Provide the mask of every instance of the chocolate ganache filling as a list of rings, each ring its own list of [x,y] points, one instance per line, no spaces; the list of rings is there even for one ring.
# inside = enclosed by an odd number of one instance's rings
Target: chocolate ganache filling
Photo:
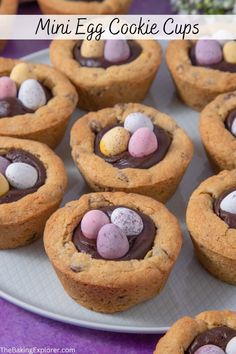
[[[214,210],[217,215],[227,224],[228,224],[230,228],[236,228],[236,214],[235,214],[222,210],[220,206],[223,199],[232,192],[235,191],[235,188],[231,188],[233,189],[230,189],[221,194],[220,197],[215,200],[214,205]]]
[[[234,121],[236,118],[236,109],[232,111],[231,111],[227,118],[226,117],[225,123],[225,127],[234,135],[232,131],[232,126],[234,122]]]
[[[220,326],[222,327],[217,327],[204,332],[197,336],[185,353],[186,354],[193,354],[201,347],[207,345],[214,345],[220,348],[225,351],[227,345],[232,338],[236,336],[236,331],[226,326]]]
[[[130,245],[128,253],[124,256],[117,260],[123,261],[127,261],[133,259],[143,259],[146,255],[151,249],[153,245],[156,233],[156,228],[154,223],[151,218],[137,210],[134,211],[141,217],[144,226],[142,232],[138,235],[128,236],[129,245]],[[100,255],[97,250],[96,244],[96,240],[89,239],[84,236],[81,230],[81,222],[74,231],[72,239],[74,244],[79,251],[84,253],[91,254],[92,258],[99,259],[103,259]],[[108,216],[110,218],[113,211],[120,206],[116,206],[114,207],[106,207],[99,210],[105,212]]]
[[[18,98],[14,97],[6,97],[8,98],[0,99],[0,118],[11,117],[13,117],[19,115],[23,115],[29,113],[33,113],[34,111],[29,109],[23,105],[21,101]],[[41,84],[42,87],[45,93],[47,102],[52,98],[52,94],[49,88],[44,85]]]
[[[101,152],[100,147],[100,142],[103,136],[110,130],[115,127],[120,126],[124,127],[120,123],[115,125],[109,126],[101,130],[96,136],[94,149],[96,154],[115,167],[120,169],[131,168],[148,169],[160,162],[165,156],[171,144],[172,140],[171,135],[163,129],[155,125],[153,131],[156,136],[158,143],[158,149],[153,153],[147,156],[140,158],[134,157],[130,155],[128,151],[125,151],[124,153],[114,156],[106,156]]]
[[[219,70],[225,72],[236,73],[236,64],[230,63],[223,60],[220,62],[215,64],[207,65],[201,65],[196,62],[195,49],[195,45],[191,47],[190,52],[190,58],[193,66],[201,66],[209,68],[216,70]]]
[[[142,51],[142,49],[140,45],[135,41],[128,41],[128,42],[130,49],[131,54],[130,54],[129,58],[125,60],[118,63],[113,63],[105,59],[104,56],[99,58],[87,58],[82,56],[81,53],[81,49],[82,41],[78,41],[75,46],[73,51],[74,57],[80,64],[81,66],[88,67],[101,68],[105,68],[103,69],[116,65],[122,65],[127,64],[133,61],[138,58]]]
[[[7,159],[12,163],[17,162],[22,162],[28,164],[32,166],[37,170],[38,174],[38,179],[34,187],[26,189],[18,189],[11,187],[11,188],[6,194],[1,197],[0,198],[0,204],[2,204],[14,202],[29,194],[34,193],[45,183],[46,177],[46,170],[42,162],[36,157],[30,153],[23,150],[17,149],[18,150],[13,150],[9,151],[6,155],[2,156]]]

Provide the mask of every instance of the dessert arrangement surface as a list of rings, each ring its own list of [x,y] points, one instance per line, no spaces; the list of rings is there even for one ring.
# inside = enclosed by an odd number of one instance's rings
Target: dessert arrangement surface
[[[1,278],[1,296],[12,303],[43,316],[63,322],[94,329],[132,333],[161,333],[172,327],[156,346],[156,354],[236,354],[236,313],[224,309],[235,310],[236,259],[236,210],[235,206],[236,186],[234,149],[236,132],[236,95],[235,91],[236,59],[236,41],[225,41],[222,31],[222,40],[174,41],[167,43],[130,41],[104,42],[70,41],[52,42],[50,48],[27,56],[23,61],[0,58],[0,220]],[[94,7],[96,13],[126,12],[132,1],[126,0],[105,0]],[[42,0],[39,5],[44,13],[54,12],[55,1],[49,5]],[[88,9],[91,2],[81,2],[81,11]],[[68,11],[74,13],[77,3],[71,1]],[[61,0],[61,11],[67,2]],[[145,75],[139,79],[141,69]]]

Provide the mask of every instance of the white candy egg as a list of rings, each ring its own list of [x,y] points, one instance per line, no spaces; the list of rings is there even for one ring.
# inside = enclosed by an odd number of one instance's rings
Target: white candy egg
[[[234,214],[236,214],[236,190],[230,193],[221,201],[220,205],[220,209],[227,212]]]
[[[45,105],[47,101],[45,92],[41,84],[36,80],[32,79],[27,79],[29,80],[24,81],[20,87],[18,95],[19,100],[23,103],[23,105],[29,109],[34,110],[36,110],[41,107]]]
[[[8,166],[5,172],[5,175],[8,181],[14,188],[21,189],[27,189],[33,187],[36,183],[38,179],[38,173],[36,169],[32,166],[28,164],[21,162],[14,162]]]
[[[133,112],[135,113],[130,113],[126,118],[124,122],[124,128],[126,129],[133,134],[135,132],[140,128],[147,127],[153,131],[154,127],[152,122],[150,118],[146,115],[142,113],[138,112]]]
[[[235,118],[232,124],[231,129],[232,134],[236,136],[236,118]]]
[[[139,235],[142,231],[144,226],[141,217],[134,211],[130,209],[122,207],[119,207],[114,210],[111,215],[111,222],[120,228],[127,236],[134,235]]]
[[[236,354],[236,337],[233,337],[228,343],[226,347],[226,354]]]

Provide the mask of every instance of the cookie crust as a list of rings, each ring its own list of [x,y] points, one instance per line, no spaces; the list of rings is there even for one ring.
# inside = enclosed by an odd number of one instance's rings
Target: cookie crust
[[[236,230],[231,228],[219,217],[214,213],[213,206],[214,200],[220,196],[225,191],[231,188],[236,188],[236,170],[230,171],[223,171],[217,175],[209,178],[200,184],[200,185],[193,193],[188,204],[186,217],[187,225],[195,250],[197,256],[200,262],[206,270],[219,279],[234,285],[236,284],[236,255],[235,251],[236,247]]]
[[[200,111],[218,95],[227,92],[236,90],[236,73],[230,73],[221,71],[192,65],[189,55],[189,51],[191,47],[192,41],[187,40],[181,41],[175,40],[177,41],[171,41],[167,49],[166,57],[168,66],[180,97],[184,102],[187,105],[196,110]]]
[[[0,137],[0,155],[5,155],[10,149],[21,149],[30,153],[37,157],[43,164],[46,170],[47,177],[44,185],[39,188],[36,192],[28,195],[15,202],[0,205],[0,249],[14,248],[23,246],[33,241],[42,235],[46,221],[49,217],[58,207],[61,201],[65,191],[67,183],[67,178],[63,163],[59,157],[49,148],[45,145],[37,142],[6,137]]]
[[[89,2],[83,1],[79,1],[49,0],[51,1],[45,0],[38,0],[39,5],[42,12],[46,14],[105,14],[123,14],[127,13],[130,6],[133,0],[105,0],[102,2],[95,1]]]
[[[160,203],[150,198],[138,195],[119,192],[115,193],[93,193],[84,195],[77,201],[70,202],[63,208],[58,210],[47,222],[44,235],[44,243],[47,254],[66,292],[81,305],[98,312],[111,313],[125,310],[139,303],[155,296],[161,291],[178,256],[182,242],[182,234],[177,219]],[[110,205],[122,205],[139,210],[150,217],[157,227],[157,231],[153,247],[144,260],[112,261],[92,259],[90,255],[78,252],[71,240],[73,231],[87,210],[104,207]]]
[[[200,125],[200,132],[202,141],[210,161],[217,172],[224,169],[231,170],[236,168],[236,139],[233,135],[225,126],[225,122],[230,112],[236,109],[236,91],[224,94],[219,96],[213,101],[205,107],[201,114]]]
[[[200,314],[194,318],[188,317],[184,317],[177,321],[169,330],[164,337],[161,338],[153,354],[184,354],[195,338],[200,334],[206,331],[216,327],[223,326],[227,326],[235,330],[236,330],[236,312],[228,311],[207,311]]]
[[[80,171],[92,189],[96,191],[122,191],[147,195],[162,202],[166,202],[175,192],[191,160],[193,153],[193,146],[191,141],[183,130],[177,126],[174,120],[153,108],[139,104],[123,104],[96,112],[92,112],[79,119],[74,125],[71,131],[71,145],[73,158]],[[116,124],[117,122],[124,122],[125,118],[132,112],[141,112],[147,115],[152,119],[153,123],[158,125],[171,134],[173,138],[171,145],[164,159],[156,165],[148,169],[138,169],[128,168],[120,170],[104,160],[94,153],[94,148],[95,136],[94,129],[101,129],[111,124]]]
[[[118,103],[140,102],[144,99],[155,77],[161,63],[161,47],[157,41],[136,41],[141,46],[142,50],[141,54],[132,62],[122,65],[113,65],[106,69],[102,68],[95,68],[83,67],[73,58],[73,50],[77,41],[69,40],[67,41],[53,41],[50,47],[50,56],[52,64],[59,70],[62,70],[65,74],[72,82],[76,88],[80,97],[79,106],[84,109],[91,111],[113,106]]]
[[[54,149],[62,139],[64,135],[68,121],[76,106],[77,102],[77,94],[75,89],[66,77],[61,73],[47,65],[39,64],[28,64],[39,81],[48,86],[52,93],[53,97],[45,106],[41,107],[33,113],[26,114],[13,117],[0,118],[0,136],[9,136],[17,138],[28,139],[42,142]],[[3,58],[0,58],[0,76],[9,75],[15,65],[22,61]]]

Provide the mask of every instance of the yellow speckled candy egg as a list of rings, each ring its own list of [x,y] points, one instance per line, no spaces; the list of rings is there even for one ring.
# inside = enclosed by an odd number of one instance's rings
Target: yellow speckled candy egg
[[[125,129],[122,127],[115,127],[108,131],[102,138],[100,142],[100,149],[102,153],[106,156],[114,156],[120,154],[124,152],[128,149],[128,145],[130,137],[130,133]]]
[[[25,81],[29,79],[36,79],[36,75],[33,72],[31,68],[28,64],[24,63],[19,63],[13,68],[11,72],[10,77],[13,81],[15,81],[18,87]]]
[[[236,41],[230,41],[226,43],[223,48],[224,57],[225,61],[230,62],[228,63],[236,64]]]
[[[104,41],[98,41],[94,40],[90,41],[84,40],[81,46],[81,55],[86,58],[96,58],[103,57],[104,53]]]
[[[10,189],[9,184],[7,180],[4,176],[4,175],[0,173],[0,197],[7,193],[9,190]]]

